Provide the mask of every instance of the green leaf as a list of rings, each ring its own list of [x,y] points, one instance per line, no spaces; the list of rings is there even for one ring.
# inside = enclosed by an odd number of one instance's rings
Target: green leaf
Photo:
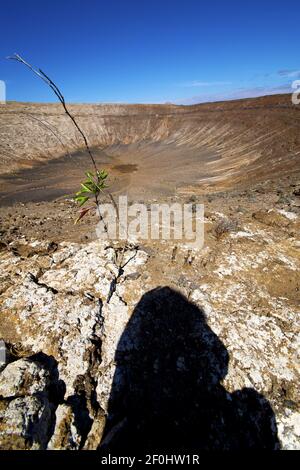
[[[107,171],[103,170],[99,171],[97,169],[96,174],[90,171],[85,171],[86,178],[84,182],[80,184],[81,188],[75,195],[74,200],[78,203],[80,207],[84,205],[89,199],[92,195],[97,196],[104,189],[108,187],[105,182],[108,175]]]
[[[85,173],[88,178],[89,183],[90,182],[93,182],[94,180],[94,174],[91,172],[88,171],[86,172]]]
[[[78,202],[80,207],[84,205],[89,199],[89,197],[87,196],[76,196],[75,198],[76,202]]]
[[[107,178],[108,174],[106,170],[100,170],[102,171],[97,171],[97,176],[98,178],[103,180]]]
[[[92,189],[85,183],[81,183],[81,187],[84,189],[81,189],[81,192],[84,193],[88,192],[92,192]]]

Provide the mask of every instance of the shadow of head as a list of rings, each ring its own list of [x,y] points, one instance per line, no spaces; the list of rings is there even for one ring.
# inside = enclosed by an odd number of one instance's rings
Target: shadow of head
[[[252,389],[247,389],[229,394],[221,384],[227,373],[229,357],[226,347],[208,325],[204,312],[178,292],[168,287],[155,289],[145,294],[138,303],[128,324],[120,339],[115,356],[116,368],[109,402],[108,417],[105,433],[100,449],[116,452],[134,450],[147,451],[170,450],[175,451],[207,449],[274,448],[278,445],[276,434],[276,426],[272,409],[266,400]]]

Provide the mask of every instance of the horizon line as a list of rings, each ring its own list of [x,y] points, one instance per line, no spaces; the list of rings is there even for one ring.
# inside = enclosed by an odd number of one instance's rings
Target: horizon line
[[[258,99],[268,97],[273,97],[292,94],[292,92],[285,92],[279,93],[268,93],[261,95],[238,98],[234,98],[230,97],[222,99],[213,99],[206,101],[201,101],[193,103],[178,103],[170,101],[158,102],[126,102],[122,101],[118,102],[109,101],[97,102],[98,101],[92,102],[68,101],[66,103],[69,105],[93,105],[100,106],[107,105],[111,106],[115,105],[126,106],[174,106],[178,107],[180,106],[191,107],[201,105],[216,103],[230,102],[250,100]],[[60,101],[28,101],[10,100],[6,100],[6,102],[0,102],[0,106],[4,106],[8,104],[19,103],[19,104],[48,105],[53,105],[57,104],[60,105]]]

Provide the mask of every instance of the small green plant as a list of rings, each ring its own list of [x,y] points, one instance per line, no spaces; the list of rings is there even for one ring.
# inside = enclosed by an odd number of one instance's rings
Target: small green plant
[[[74,200],[79,203],[80,206],[83,206],[89,199],[91,194],[95,195],[100,193],[103,189],[107,188],[105,181],[108,175],[108,173],[104,170],[100,171],[96,171],[96,175],[90,172],[86,172],[87,180],[81,183],[81,189],[75,194]]]
[[[106,181],[108,174],[105,170],[98,170],[94,173],[87,171],[86,174],[86,179],[81,185],[81,189],[74,195],[74,200],[80,207],[84,206],[90,199],[92,195],[95,205],[98,205],[98,197],[103,190],[108,187]],[[80,220],[90,211],[97,208],[94,205],[93,206],[82,209],[78,218],[76,219],[75,224]]]

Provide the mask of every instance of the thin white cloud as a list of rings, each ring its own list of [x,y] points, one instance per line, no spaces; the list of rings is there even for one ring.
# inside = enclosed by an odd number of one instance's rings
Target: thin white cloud
[[[231,85],[232,83],[233,82],[225,81],[200,81],[194,80],[196,81],[192,81],[181,83],[180,86],[185,87],[207,87],[220,86]]]
[[[283,77],[294,78],[300,78],[300,70],[279,70],[277,74]]]
[[[265,87],[243,88],[239,88],[230,92],[226,93],[222,93],[210,94],[207,93],[179,100],[176,100],[175,104],[194,104],[210,102],[223,101],[236,100],[241,99],[258,97],[270,95],[292,93],[291,85],[285,84],[287,85],[283,85],[275,87]]]

